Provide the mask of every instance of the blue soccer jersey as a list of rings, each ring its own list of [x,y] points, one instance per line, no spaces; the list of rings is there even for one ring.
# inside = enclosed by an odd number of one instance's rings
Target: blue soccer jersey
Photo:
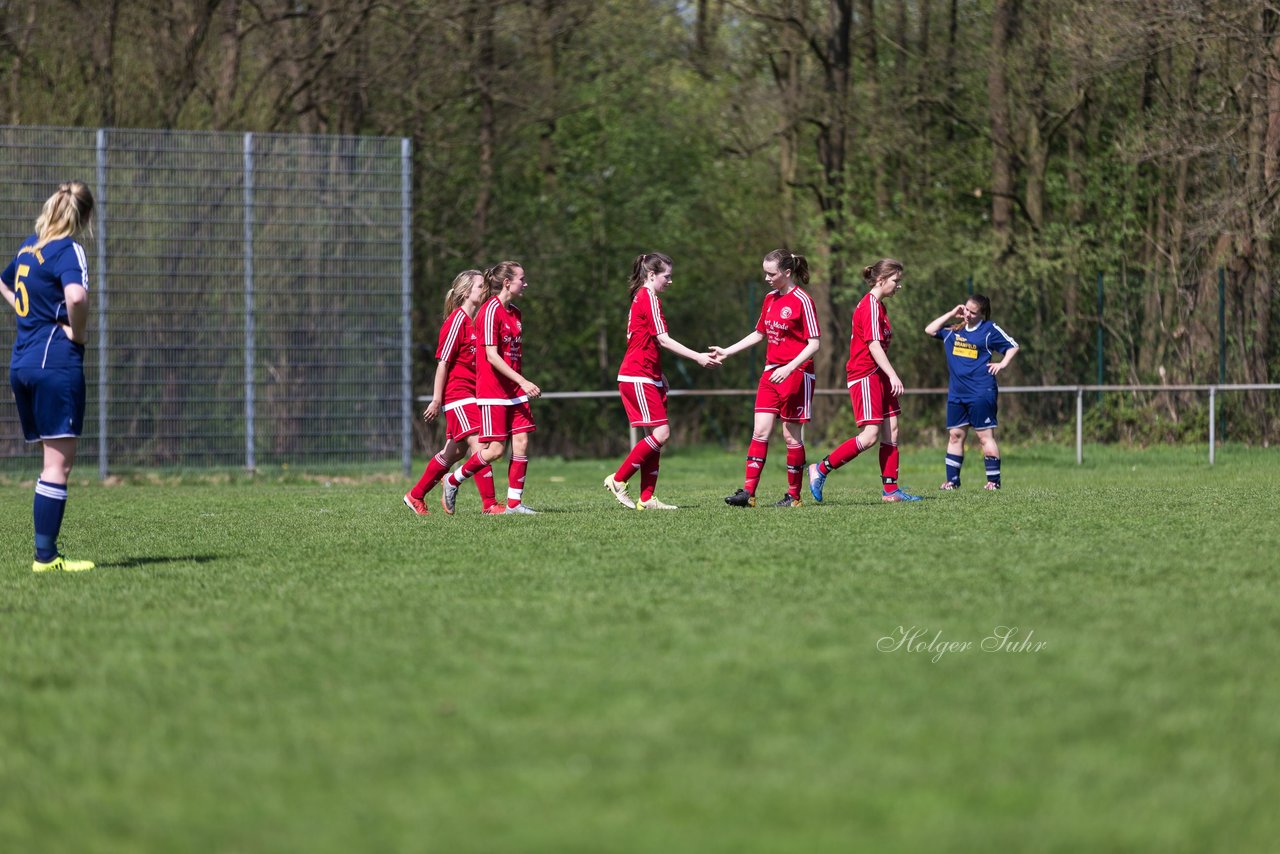
[[[12,353],[11,368],[83,367],[84,346],[71,342],[59,324],[69,324],[64,288],[68,285],[79,285],[88,289],[87,263],[83,247],[70,237],[55,239],[36,249],[37,236],[31,235],[23,244],[17,255],[4,270],[0,277],[15,294],[15,310],[17,317],[17,333]]]
[[[996,390],[996,378],[987,371],[993,352],[1003,353],[1018,347],[1017,343],[996,324],[988,320],[982,322],[972,330],[962,327],[958,331],[945,327],[934,334],[944,342],[949,372],[949,399],[959,401],[970,401],[990,395]]]

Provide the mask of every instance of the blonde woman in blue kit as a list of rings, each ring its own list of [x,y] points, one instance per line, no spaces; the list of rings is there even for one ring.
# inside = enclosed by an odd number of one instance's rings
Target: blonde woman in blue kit
[[[84,363],[88,307],[88,280],[85,250],[74,236],[88,231],[95,201],[84,183],[66,182],[45,202],[34,230],[0,275],[0,294],[14,311],[18,328],[10,362],[10,379],[25,440],[43,445],[43,467],[35,488],[33,511],[35,550],[33,572],[93,570],[94,562],[68,559],[59,553],[57,543],[67,502],[67,487],[84,421],[86,402]]]

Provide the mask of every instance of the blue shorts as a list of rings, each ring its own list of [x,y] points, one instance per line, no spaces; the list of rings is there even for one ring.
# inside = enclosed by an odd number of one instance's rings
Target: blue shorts
[[[32,443],[46,439],[78,437],[82,431],[86,405],[86,388],[83,369],[79,366],[62,368],[15,368],[10,371],[11,382],[22,428],[27,442]]]
[[[989,396],[964,402],[960,402],[947,398],[947,429],[971,426],[978,430],[992,429],[997,427],[997,395],[993,393]]]

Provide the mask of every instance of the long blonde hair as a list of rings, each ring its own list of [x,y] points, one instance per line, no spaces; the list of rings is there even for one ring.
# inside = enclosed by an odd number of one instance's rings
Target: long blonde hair
[[[41,213],[34,223],[37,240],[35,248],[39,249],[52,240],[75,235],[84,229],[92,234],[90,222],[94,207],[94,199],[87,186],[80,181],[71,181],[62,184],[44,203]]]
[[[468,269],[459,273],[453,281],[444,299],[444,317],[448,317],[456,309],[464,303],[473,285],[474,279],[478,277],[484,279],[484,274],[481,270]]]

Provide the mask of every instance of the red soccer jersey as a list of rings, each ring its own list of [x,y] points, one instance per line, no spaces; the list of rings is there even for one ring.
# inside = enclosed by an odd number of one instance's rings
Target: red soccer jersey
[[[448,367],[443,403],[450,403],[475,397],[476,381],[476,336],[474,323],[462,308],[457,308],[448,317],[441,328],[436,356],[437,360],[445,363]]]
[[[847,381],[851,383],[875,372],[879,368],[868,348],[869,342],[879,341],[887,354],[891,342],[892,332],[887,312],[882,302],[869,292],[857,305],[852,316],[852,329],[850,345],[850,357],[846,367]]]
[[[627,335],[627,348],[619,370],[618,380],[649,380],[659,384],[662,379],[660,348],[656,337],[667,332],[660,301],[656,293],[649,288],[642,286],[637,291],[630,308]]]
[[[808,343],[808,339],[820,337],[820,330],[812,298],[798,285],[785,294],[772,290],[765,296],[756,330],[765,336],[768,342],[766,357],[766,368],[787,364],[799,354]],[[798,368],[810,374],[814,371],[814,363],[811,357]]]
[[[522,367],[522,336],[521,313],[515,305],[504,306],[498,297],[494,296],[482,305],[477,315],[478,347],[476,362],[476,398],[481,401],[514,401],[526,398],[517,384],[496,372],[488,362],[483,349],[488,346],[496,346],[504,362],[519,373]]]

